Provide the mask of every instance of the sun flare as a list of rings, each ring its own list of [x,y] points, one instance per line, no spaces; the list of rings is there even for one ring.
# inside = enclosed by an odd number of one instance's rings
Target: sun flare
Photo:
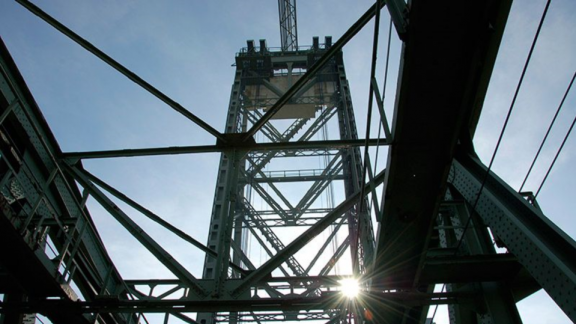
[[[348,278],[338,281],[340,282],[341,290],[342,294],[346,297],[351,299],[357,297],[358,294],[360,289],[359,284],[357,280],[353,278]]]

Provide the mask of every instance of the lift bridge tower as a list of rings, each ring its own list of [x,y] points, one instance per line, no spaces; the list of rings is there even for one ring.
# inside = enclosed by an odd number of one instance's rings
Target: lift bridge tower
[[[241,273],[228,268],[228,255],[234,264],[240,264],[248,270],[254,270],[259,264],[283,250],[295,233],[300,233],[319,221],[334,208],[334,199],[342,200],[361,190],[362,165],[359,147],[342,147],[344,141],[358,139],[352,103],[341,50],[287,102],[273,116],[256,135],[259,142],[270,143],[274,148],[263,151],[230,150],[221,155],[207,247],[217,251],[220,258],[206,257],[203,276],[216,282],[241,277]],[[363,272],[373,258],[374,240],[371,220],[367,209],[368,201],[359,201],[316,238],[315,250],[305,249],[299,254],[289,257],[274,271],[266,284],[250,291],[251,296],[280,297],[284,295],[308,297],[318,295],[330,287],[305,277],[325,277],[330,274],[358,274]],[[318,37],[314,37],[310,47],[297,47],[297,42],[291,41],[289,46],[278,49],[268,48],[264,39],[257,44],[250,39],[236,56],[236,69],[226,122],[226,134],[244,133],[281,99],[285,94],[332,46],[331,37],[325,37],[323,45]],[[273,318],[280,320],[314,319],[332,320],[338,310],[327,309],[323,312],[287,312],[206,313],[199,316],[199,323],[258,321]],[[323,148],[307,147],[306,142],[312,139],[326,143]],[[330,146],[331,139],[339,143]],[[260,259],[253,260],[250,253]],[[343,273],[336,273],[339,266]]]

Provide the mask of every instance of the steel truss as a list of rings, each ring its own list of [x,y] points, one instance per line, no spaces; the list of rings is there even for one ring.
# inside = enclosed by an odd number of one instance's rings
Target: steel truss
[[[287,165],[306,157],[290,149],[263,152],[235,150],[222,153],[216,189],[208,246],[222,255],[230,255],[235,264],[245,264],[249,270],[254,270],[254,264],[259,260],[247,262],[248,256],[252,251],[239,251],[251,237],[266,254],[268,259],[273,259],[287,249],[281,237],[286,229],[296,226],[310,227],[317,223],[334,209],[315,207],[319,198],[337,182],[343,183],[342,197],[349,198],[361,189],[361,161],[358,147],[342,148],[335,146],[314,153],[326,162],[323,169],[309,170],[266,170],[268,166]],[[281,109],[297,109],[305,106],[315,117],[298,117],[298,113],[284,121],[284,130],[277,128],[278,121],[270,120],[263,123],[258,136],[273,144],[313,142],[332,121],[339,133],[338,140],[357,140],[355,121],[341,53],[336,52],[334,57],[325,64],[316,76],[303,85],[303,89]],[[330,48],[330,43],[305,51],[301,51],[287,59],[266,48],[250,49],[250,41],[247,49],[241,50],[236,59],[237,70],[231,94],[226,131],[230,134],[246,132],[250,125],[258,123],[264,117],[259,109],[273,107],[286,90],[274,85],[284,82],[290,83],[304,76],[293,72],[294,69],[309,70]],[[321,296],[324,287],[306,278],[314,273],[327,276],[349,248],[351,264],[356,264],[355,275],[364,270],[362,260],[371,260],[374,247],[369,214],[354,204],[351,209],[334,219],[328,239],[320,244],[311,261],[300,261],[293,255],[287,256],[278,266],[279,272],[273,276],[297,277],[301,280],[282,287],[267,283],[267,291],[258,292],[252,284],[237,288],[238,293],[251,287],[250,296],[257,298],[300,296]],[[330,319],[334,317],[333,311],[327,309],[310,315],[298,315],[287,313],[264,313],[252,314],[222,313],[200,314],[198,321],[207,323],[242,320],[251,321],[298,319]],[[225,258],[213,260],[207,256],[203,278],[220,282],[241,277],[241,273],[228,271]],[[292,203],[293,197],[286,197],[278,187],[279,183],[302,183],[308,187],[297,203]],[[316,92],[316,96],[306,95],[307,101],[300,100],[307,89],[323,89],[329,93]],[[254,195],[267,206],[260,211],[253,206]],[[367,235],[357,236],[359,224],[367,224]],[[230,248],[231,244],[226,242],[234,242],[238,248]],[[258,92],[266,92],[261,101]],[[276,95],[277,99],[270,99],[269,93]],[[320,259],[327,263],[316,266]],[[272,289],[276,296],[267,293]],[[335,250],[329,252],[331,244]]]
[[[510,5],[509,1],[473,1],[440,4],[413,0],[409,8],[400,0],[386,2],[399,37],[405,41],[399,90],[392,128],[388,127],[376,80],[371,75],[371,96],[375,97],[386,139],[359,139],[342,59],[342,47],[385,6],[378,0],[334,45],[328,37],[322,47],[316,38],[311,48],[295,52],[290,60],[267,48],[263,40],[257,50],[252,41],[238,55],[225,132],[219,132],[29,2],[18,0],[21,4],[218,139],[216,145],[62,153],[3,43],[0,63],[0,290],[0,313],[3,323],[19,323],[39,312],[55,323],[146,323],[145,313],[165,313],[164,323],[175,317],[187,323],[292,321],[307,320],[331,323],[425,323],[430,305],[449,304],[451,323],[521,323],[515,303],[543,287],[572,321],[576,321],[576,264],[576,243],[546,218],[533,198],[520,196],[475,158],[471,141]],[[222,151],[207,246],[187,234],[82,168],[81,159],[179,154],[194,154]],[[84,205],[90,196],[175,275],[176,279],[124,280],[115,268]],[[196,278],[110,199],[110,194],[207,254],[202,278]],[[344,300],[338,293],[339,277],[332,271],[340,259],[349,257],[352,275],[362,276],[363,292],[358,300]],[[390,145],[387,171],[364,175],[359,146]],[[324,168],[308,170],[270,168],[310,157],[325,158]],[[342,203],[319,207],[315,202],[335,182],[343,185]],[[293,115],[282,132],[274,118],[297,106],[312,108],[313,114]],[[283,185],[305,182],[309,187],[297,203],[281,189]],[[245,242],[251,237],[266,251],[266,260],[253,260]],[[338,139],[314,139],[334,118],[338,124]],[[310,259],[300,259],[298,253],[323,232],[327,234],[324,241],[316,244]],[[373,237],[366,193],[370,194],[381,230]],[[338,89],[329,96],[309,92],[315,85],[331,83]],[[286,243],[281,229],[298,227],[304,231]],[[247,93],[248,87],[258,87],[276,97],[263,98]],[[272,81],[276,77],[284,78],[289,86],[285,90]],[[383,184],[383,196],[379,204],[373,190]],[[252,197],[258,197],[267,207],[255,208]],[[498,253],[491,241],[505,248],[508,253]],[[435,18],[447,12],[454,13],[441,22]],[[190,318],[186,312],[200,312],[197,320]],[[458,42],[462,34],[470,35],[467,42]],[[419,96],[433,90],[434,98]],[[303,74],[291,73],[294,68],[307,71]],[[440,292],[434,290],[435,285],[445,286]],[[427,82],[436,76],[438,83]],[[436,109],[420,109],[429,105]]]

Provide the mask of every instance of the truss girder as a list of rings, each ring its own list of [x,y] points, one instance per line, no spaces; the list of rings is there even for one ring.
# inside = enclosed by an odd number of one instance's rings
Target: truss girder
[[[251,312],[246,314],[228,315],[218,315],[216,318],[217,321],[228,322],[235,321],[244,322],[252,320],[256,321],[275,322],[281,322],[293,320],[304,321],[309,321],[328,320],[332,318],[332,314],[328,312],[322,311],[310,311],[299,313],[295,312],[286,314],[287,313],[275,312],[257,313]]]
[[[293,138],[305,125],[310,119],[308,118],[300,118],[296,120],[295,120],[292,125],[287,128],[284,133],[282,133],[281,139],[286,142]]]
[[[1,233],[0,268],[4,269],[0,285],[0,293],[5,294],[7,300],[21,300],[53,297],[72,301],[78,298],[70,285],[75,284],[86,300],[91,300],[100,295],[116,295],[120,298],[127,298],[126,294],[120,294],[124,281],[116,270],[105,249],[85,207],[85,199],[62,171],[59,161],[56,157],[59,153],[58,145],[19,72],[3,43],[0,41],[0,112],[1,135],[0,170]],[[53,321],[84,322],[92,321],[95,316],[72,314],[59,314],[49,311],[44,314]],[[101,323],[116,323],[128,320],[131,315],[119,314],[100,316]]]
[[[309,274],[311,269],[313,268],[317,261],[324,252],[328,246],[333,241],[337,234],[340,228],[345,222],[346,218],[342,217],[340,221],[335,225],[333,227],[330,234],[325,241],[309,264],[305,271],[305,274]]]
[[[268,184],[272,183],[291,182],[311,182],[309,181],[317,182],[325,178],[320,175],[302,175],[300,176],[284,176],[272,177],[268,176],[264,177],[259,177],[252,179],[252,183],[264,183]],[[336,174],[331,180],[343,180],[344,176],[341,174]]]
[[[129,233],[141,243],[147,249],[167,268],[177,277],[187,284],[199,297],[205,297],[207,294],[204,288],[199,285],[196,278],[170,255],[167,251],[143,230],[126,214],[115,204],[80,171],[74,167],[69,167],[65,166],[67,172],[87,190],[121,225],[127,229]]]
[[[253,207],[250,202],[244,199],[244,205],[248,213],[247,214],[251,219],[251,220],[256,226],[256,227],[266,239],[267,242],[276,250],[275,254],[283,250],[285,246],[275,233],[267,226],[262,218]],[[296,276],[301,276],[305,275],[305,271],[303,268],[293,255],[287,258],[286,263]]]
[[[249,184],[251,185],[251,186],[258,194],[272,209],[274,211],[282,218],[287,221],[292,217],[286,213],[285,214],[285,209],[280,206],[268,192],[257,182],[253,182]],[[292,209],[289,204],[288,207]],[[285,199],[284,197],[283,202]],[[283,196],[280,197],[283,198]]]
[[[305,194],[295,208],[296,212],[295,218],[297,219],[304,215],[302,211],[308,209],[316,200],[328,186],[332,181],[340,172],[342,169],[342,159],[337,155],[330,161],[326,168],[321,175],[321,179],[313,183],[309,190]]]
[[[262,279],[268,275],[281,264],[283,263],[286,258],[295,254],[315,237],[333,223],[344,213],[354,206],[360,197],[360,191],[358,191],[336,207],[323,218],[312,226],[297,238],[295,239],[281,251],[243,279],[242,283],[231,294],[237,295],[242,293],[256,282]],[[380,172],[371,182],[367,184],[368,188],[372,185],[379,186],[384,180],[384,172]]]
[[[210,311],[208,312],[261,311],[268,311],[272,308],[282,311],[319,310],[325,308],[337,310],[341,308],[341,300],[337,294],[328,293],[323,295],[305,298],[297,297],[284,298],[234,299],[221,300],[217,303],[209,300],[193,300],[179,299],[152,301],[146,300],[124,300],[113,303],[105,300],[100,300],[89,302],[78,301],[74,302],[59,300],[46,300],[21,303],[13,302],[0,304],[0,310],[8,308],[15,311],[27,313],[34,312],[44,313],[57,308],[59,312],[74,314],[91,313],[108,313],[112,314],[125,313],[178,313]],[[472,302],[475,296],[471,294],[454,292],[450,293],[391,292],[385,293],[367,293],[366,297],[377,303],[390,304],[409,301],[411,305],[440,305],[453,303],[457,300],[465,300]]]
[[[271,181],[265,173],[261,171],[258,171],[257,178],[262,180],[262,182],[266,182],[268,186],[278,197],[285,204],[287,208],[291,209],[293,208],[292,204],[288,201],[279,189],[274,185],[274,181]],[[258,186],[260,189],[262,198],[269,197],[273,199],[258,183],[260,181],[253,181],[254,177],[248,177],[245,173],[244,175],[250,183],[254,187]],[[253,161],[248,157],[248,161],[256,167],[252,162]],[[276,202],[274,205],[278,205]]]
[[[311,104],[320,106],[326,104],[326,101],[316,96],[310,96],[298,95],[300,94],[308,90],[309,90],[308,84],[302,88],[298,93],[294,95],[293,99],[290,100],[290,103],[295,104]],[[250,109],[255,108],[270,106],[274,105],[278,98],[262,98],[255,101],[247,102],[245,104],[246,107]],[[308,82],[315,82],[315,78],[313,78]]]
[[[323,218],[323,216],[309,216],[307,217],[301,217],[297,220],[288,222],[284,219],[280,218],[273,218],[267,217],[263,219],[264,224],[270,228],[275,227],[298,226],[310,226],[314,224]],[[246,219],[245,223],[247,228],[251,226],[255,226],[256,223]],[[344,222],[344,224],[347,224],[347,218]],[[263,214],[259,211],[260,215]],[[328,211],[327,212],[331,211],[331,209]],[[325,214],[326,212],[322,213]]]
[[[331,270],[335,267],[336,264],[343,255],[346,250],[350,245],[350,236],[347,236],[344,241],[340,244],[332,257],[328,261],[319,273],[319,276],[325,276],[329,274]],[[320,287],[320,283],[313,284],[304,292],[300,295],[308,296],[316,291]]]
[[[576,303],[576,264],[572,256],[576,254],[576,242],[554,224],[540,211],[529,203],[520,195],[493,173],[489,173],[479,199],[476,211],[484,223],[489,226],[493,233],[517,259],[536,281],[552,298],[571,320],[576,321],[576,312],[573,307]],[[454,176],[451,182],[454,187],[469,203],[473,204],[476,199],[487,169],[481,162],[471,156],[463,155],[453,164]]]
[[[322,110],[320,115],[315,119],[313,123],[305,132],[299,139],[298,141],[309,141],[321,128],[325,126],[328,121],[337,113],[337,108],[330,106],[326,107],[328,108]]]
[[[268,246],[264,240],[262,239],[261,235],[258,234],[256,226],[248,226],[248,220],[244,217],[244,221],[247,225],[247,227],[262,248],[271,259],[275,254]],[[282,272],[284,276],[289,277],[291,277],[290,276],[289,272],[285,269],[283,265],[279,265],[278,269]],[[259,223],[255,223],[256,225]]]
[[[281,140],[281,134],[277,132],[276,127],[272,126],[269,122],[265,124],[261,130],[261,133],[265,136],[272,142],[280,142]],[[252,112],[246,110],[246,117],[247,115],[249,121],[253,123],[257,121],[261,115],[256,110]]]
[[[292,125],[286,129],[286,131],[279,137],[277,142],[283,143],[287,143],[302,129],[309,119],[301,118],[294,121]],[[249,160],[253,165],[252,169],[249,169],[248,172],[252,178],[266,166],[278,153],[278,151],[269,151],[257,161]]]
[[[350,240],[352,264],[354,273],[358,275],[365,273],[370,266],[374,257],[375,242],[371,219],[367,209],[368,201],[365,196],[347,214],[348,220],[348,229],[352,236]],[[339,88],[342,98],[339,102],[338,116],[340,137],[350,139],[357,139],[358,137],[349,85],[346,76],[343,64],[337,66],[338,77],[340,81]],[[360,151],[358,147],[342,149],[343,165],[343,173],[346,180],[344,182],[346,196],[348,197],[357,191],[363,186],[362,165]]]
[[[235,253],[239,255],[241,260],[248,269],[249,270],[255,270],[256,268],[249,258],[248,257],[237,243],[233,240],[231,242],[231,246]],[[263,284],[265,290],[269,295],[270,297],[275,298],[281,298],[282,294],[280,293],[269,285],[270,284],[264,283],[266,284]]]

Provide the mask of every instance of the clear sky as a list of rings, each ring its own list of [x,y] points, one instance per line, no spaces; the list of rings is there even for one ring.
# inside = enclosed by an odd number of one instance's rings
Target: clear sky
[[[216,128],[223,131],[234,68],[234,54],[250,39],[268,39],[268,46],[279,46],[278,10],[276,1],[253,0],[239,1],[121,1],[75,2],[56,0],[36,1],[37,5]],[[64,151],[77,151],[204,144],[214,144],[213,137],[175,112],[13,1],[1,1],[0,6],[0,33]],[[514,188],[518,189],[550,121],[576,68],[576,2],[569,0],[553,1],[493,169]],[[104,160],[85,162],[87,169],[202,241],[206,240],[219,154]],[[475,139],[476,150],[487,164],[493,151],[544,6],[546,1],[519,0],[514,3]],[[325,1],[298,1],[298,28],[300,45],[309,45],[313,36],[332,35],[335,41],[371,5],[371,1],[361,0]],[[576,237],[574,186],[576,182],[576,139],[571,137],[538,198],[546,215],[572,237]],[[94,202],[89,206],[108,249],[125,278],[165,277],[169,274],[110,217]],[[347,73],[350,82],[360,134],[364,135],[373,26],[369,24],[344,50]],[[568,97],[558,121],[525,189],[536,190],[576,112],[576,89]],[[525,323],[566,323],[570,322],[542,291],[518,304]],[[136,220],[197,275],[201,275],[202,253],[181,244],[179,240],[132,213]],[[399,57],[400,41],[394,37],[392,45],[391,72],[386,103],[389,114],[392,110]],[[383,77],[384,47],[387,24],[386,17],[382,25],[382,37],[378,68],[380,81]],[[440,324],[446,318],[439,315],[437,319]]]

